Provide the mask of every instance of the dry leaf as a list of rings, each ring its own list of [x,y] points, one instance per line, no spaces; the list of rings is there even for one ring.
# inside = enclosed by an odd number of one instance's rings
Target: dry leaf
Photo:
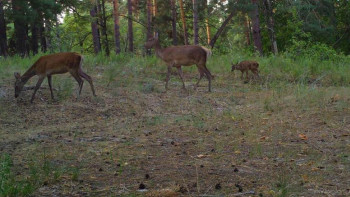
[[[302,140],[307,140],[308,139],[306,135],[304,134],[299,134],[299,138]]]
[[[259,139],[262,141],[268,139],[270,137],[263,136]]]
[[[196,156],[198,157],[196,158],[205,158],[206,156],[207,155],[200,154]]]
[[[238,150],[234,152],[236,154],[240,154],[242,152]]]

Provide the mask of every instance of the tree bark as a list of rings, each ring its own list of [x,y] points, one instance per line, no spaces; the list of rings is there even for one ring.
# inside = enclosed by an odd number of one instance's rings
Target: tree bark
[[[32,35],[31,40],[31,45],[33,46],[31,46],[33,54],[34,55],[38,53],[39,44],[38,43],[39,39],[38,41],[39,35],[38,36],[39,32],[39,29],[36,23],[33,23],[31,26],[31,31]]]
[[[177,39],[176,24],[176,5],[175,0],[169,0],[171,1],[172,17],[172,32],[173,44],[174,46],[177,45]]]
[[[247,15],[242,16],[244,17],[244,25],[245,29],[244,29],[246,40],[246,44],[248,47],[251,43],[250,40],[251,42],[251,37],[250,33],[251,31],[249,23],[249,19]]]
[[[41,51],[45,53],[47,50],[47,45],[45,37],[46,32],[45,34],[44,19],[43,17],[42,19],[42,13],[40,17],[39,35],[40,39]]]
[[[184,36],[184,44],[187,45],[189,44],[188,39],[188,37],[186,25],[185,12],[184,14],[183,0],[179,0],[180,9],[182,24]]]
[[[94,53],[97,54],[101,51],[101,45],[99,35],[99,30],[97,21],[97,7],[95,4],[92,9],[90,11],[90,15],[92,19],[91,21],[91,25],[92,35],[93,39]]]
[[[198,24],[198,4],[197,0],[192,0],[193,4],[193,20],[194,36],[194,45],[198,45],[199,43],[199,37],[198,33],[199,29]]]
[[[254,8],[251,14],[252,14],[252,18],[253,32],[253,38],[254,42],[255,50],[258,51],[261,56],[263,55],[262,44],[260,30],[260,26],[259,13],[257,0],[252,0],[252,5],[253,3]]]
[[[214,48],[215,43],[219,37],[221,33],[222,33],[224,29],[227,25],[234,15],[234,12],[231,12],[230,14],[225,20],[222,24],[220,28],[217,31],[211,40],[209,44],[212,47],[210,48]]]
[[[53,49],[51,43],[52,39],[51,41],[51,24],[49,20],[45,18],[45,25],[44,30],[45,28],[45,35],[44,33],[45,37],[44,36],[47,48],[50,50],[50,53],[53,53]]]
[[[119,54],[121,52],[120,43],[120,31],[119,14],[119,4],[118,0],[113,0],[113,7],[114,13],[113,11],[114,17],[114,30],[115,46],[115,50],[116,54]]]
[[[21,5],[22,2],[18,0],[12,0],[12,4],[13,10],[14,19],[15,39],[17,53],[22,57],[24,57],[26,54],[26,44],[27,40],[26,35],[26,29],[27,25],[24,19],[22,18],[26,15],[25,14],[23,7]]]
[[[132,11],[132,1],[130,0],[127,1],[128,13],[128,40],[129,48],[129,52],[133,52],[134,51],[133,40],[133,32]]]
[[[152,16],[153,12],[152,7],[153,9],[152,0],[147,0],[147,6],[146,4],[147,10],[147,30],[146,41],[148,41],[148,39],[153,37],[152,28]],[[151,50],[146,50],[146,54],[149,55],[151,55]]]
[[[109,56],[110,54],[108,38],[107,31],[107,21],[105,7],[105,0],[102,0],[102,22],[101,20],[102,29],[103,43],[106,55]]]
[[[152,0],[153,2],[153,16],[154,18],[157,14],[157,1],[156,0]]]
[[[6,57],[8,54],[7,38],[6,29],[6,24],[4,16],[3,3],[3,2],[4,1],[0,0],[0,33],[1,31],[0,38],[0,56],[2,56]]]
[[[206,0],[205,5],[207,9],[207,15],[205,21],[207,22],[205,23],[206,25],[207,41],[208,46],[210,44],[211,36],[210,32],[209,19],[210,11],[208,5],[209,2],[207,1]]]
[[[276,56],[278,53],[278,51],[276,37],[274,29],[274,24],[273,15],[272,11],[271,4],[270,0],[264,0],[265,10],[265,14],[266,16],[268,29],[271,43],[272,47],[272,51]]]

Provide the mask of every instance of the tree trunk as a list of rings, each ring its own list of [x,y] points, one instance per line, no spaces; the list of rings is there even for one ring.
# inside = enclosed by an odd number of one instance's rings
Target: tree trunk
[[[46,34],[45,31],[44,22],[44,18],[41,18],[40,21],[39,34],[41,47],[41,51],[45,53],[47,50],[47,45],[45,35]],[[42,17],[41,15],[40,17]]]
[[[6,57],[8,54],[7,38],[6,29],[6,24],[4,16],[3,3],[3,2],[4,1],[0,0],[0,33],[1,31],[0,38],[0,56],[2,56]]]
[[[207,15],[205,21],[207,22],[205,23],[206,25],[207,41],[208,46],[210,44],[211,36],[210,32],[209,19],[210,11],[208,5],[209,2],[207,2],[209,1],[205,2],[205,5],[207,9]]]
[[[25,14],[23,7],[21,5],[22,2],[18,0],[12,0],[13,13],[14,17],[14,21],[15,37],[15,42],[17,53],[22,57],[24,57],[26,54],[26,44],[27,40],[26,35],[26,29],[27,25],[25,21],[24,21],[22,17],[26,15]]]
[[[95,4],[92,9],[90,11],[90,15],[92,19],[91,24],[92,33],[93,39],[94,53],[97,54],[101,51],[101,45],[99,35],[99,30],[97,22],[98,21],[97,16],[97,7]]]
[[[209,44],[212,47],[210,48],[214,48],[215,43],[219,37],[221,33],[222,33],[224,29],[227,25],[234,15],[233,11],[225,20],[222,24],[220,28],[217,31],[211,40]]]
[[[251,43],[251,36],[250,34],[251,30],[249,22],[249,19],[247,15],[245,15],[243,16],[245,31],[244,29],[246,40],[246,44],[248,47]]]
[[[278,51],[276,37],[274,29],[274,24],[273,15],[272,11],[271,4],[270,0],[264,0],[265,10],[265,14],[266,16],[268,29],[273,52],[276,56],[278,53]]]
[[[107,23],[105,7],[105,0],[102,0],[102,22],[101,20],[102,29],[103,43],[106,55],[109,56],[110,54],[108,38],[107,31]]]
[[[183,5],[183,0],[179,0],[180,9],[182,24],[183,28],[184,38],[185,45],[188,45],[189,44],[188,40],[188,36],[187,32],[186,23],[185,15]]]
[[[260,28],[259,13],[257,1],[259,0],[252,0],[252,5],[253,3],[254,8],[252,12],[252,16],[253,32],[253,38],[254,42],[255,50],[257,50],[261,56],[263,55],[262,44],[260,30]]]
[[[51,43],[51,24],[48,19],[43,20],[45,21],[45,40],[47,48],[50,50],[50,53],[53,53],[53,49]]]
[[[194,45],[198,45],[199,43],[199,37],[198,33],[199,29],[198,24],[198,4],[197,0],[192,0],[193,4],[193,20],[194,36]]]
[[[133,40],[133,32],[132,11],[132,1],[130,0],[128,0],[127,4],[128,8],[128,40],[129,48],[129,52],[133,52],[134,51]]]
[[[121,52],[120,43],[120,31],[119,14],[119,4],[118,0],[113,0],[113,7],[114,13],[113,11],[114,17],[114,30],[115,46],[115,50],[116,54],[119,54]]]
[[[31,46],[33,54],[34,55],[38,53],[39,44],[38,43],[39,33],[39,29],[36,23],[33,23],[31,26],[31,31],[32,35],[31,40]]]
[[[147,30],[146,41],[148,41],[148,39],[153,37],[152,28],[152,16],[153,12],[152,9],[153,5],[152,4],[152,0],[147,0],[147,6],[146,4],[147,8]],[[147,55],[151,55],[151,50],[146,50]]]
[[[172,17],[172,32],[173,44],[174,46],[177,45],[177,39],[176,24],[176,5],[175,0],[171,0]]]
[[[153,2],[153,16],[155,17],[157,14],[157,1],[156,0],[152,0]]]

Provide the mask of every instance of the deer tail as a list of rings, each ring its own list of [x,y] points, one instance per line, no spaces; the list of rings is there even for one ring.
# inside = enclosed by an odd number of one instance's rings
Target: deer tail
[[[205,47],[201,46],[202,48],[206,53],[206,58],[207,60],[210,56],[211,58],[212,53],[213,52],[209,49]]]

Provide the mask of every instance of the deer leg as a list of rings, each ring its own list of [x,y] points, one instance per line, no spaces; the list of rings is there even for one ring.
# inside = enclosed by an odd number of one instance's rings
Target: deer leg
[[[241,71],[241,80],[243,80],[243,77],[244,71]]]
[[[70,72],[70,73],[75,79],[78,83],[79,87],[78,94],[78,98],[80,96],[83,85],[83,81],[81,77],[80,77],[78,73],[74,72]]]
[[[209,82],[208,83],[208,91],[211,92],[211,74],[209,72],[205,72],[205,74]]]
[[[248,75],[249,70],[246,70],[246,80],[248,81],[249,80]]]
[[[256,77],[260,78],[259,74],[257,73],[259,73],[257,69],[254,69],[253,72],[256,76]]]
[[[187,89],[185,87],[185,85],[183,77],[183,73],[181,67],[182,66],[178,67],[177,68],[178,72],[183,84],[183,89]]]
[[[34,93],[33,94],[30,102],[33,103],[33,101],[35,97],[35,95],[37,91],[40,87],[42,83],[45,78],[45,77],[40,76],[39,80],[38,80],[34,90]]]
[[[167,74],[165,88],[167,92],[168,89],[168,83],[170,79],[170,77],[172,65],[168,65],[168,70]]]
[[[194,89],[196,90],[197,89],[199,84],[201,80],[204,76],[204,73],[202,69],[197,66],[198,71],[200,75],[198,80],[196,84],[195,85]]]
[[[93,95],[96,96],[92,80],[92,78],[81,70],[79,70],[79,75],[89,82],[90,85],[92,90]]]
[[[212,78],[211,74],[207,68],[206,70],[205,64],[203,70],[203,71],[206,76],[208,80],[208,88],[209,90],[207,91],[211,92],[211,78]]]
[[[48,82],[51,94],[52,100],[54,100],[54,96],[52,88],[52,77],[53,76],[49,75],[46,77],[48,78]]]

